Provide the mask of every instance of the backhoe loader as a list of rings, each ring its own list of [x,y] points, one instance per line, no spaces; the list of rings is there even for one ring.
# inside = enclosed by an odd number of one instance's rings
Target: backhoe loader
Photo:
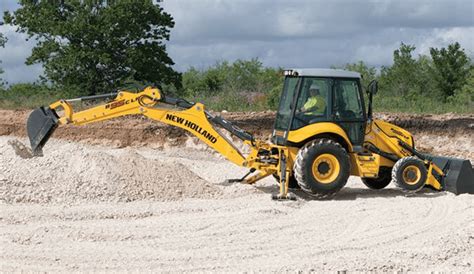
[[[373,80],[367,88],[368,108],[366,112],[360,73],[330,69],[291,69],[284,71],[285,80],[275,121],[271,142],[255,139],[252,135],[219,116],[211,114],[203,104],[165,96],[159,88],[150,86],[136,93],[124,90],[113,93],[58,101],[46,107],[40,107],[31,113],[27,122],[27,131],[33,153],[41,154],[42,148],[57,127],[64,124],[82,125],[126,115],[141,115],[188,131],[235,164],[249,169],[248,173],[240,179],[230,180],[252,184],[265,177],[273,175],[279,182],[279,193],[272,196],[276,199],[294,199],[287,189],[298,187],[314,197],[330,197],[344,187],[350,175],[360,177],[365,185],[372,189],[382,189],[392,181],[403,191],[415,192],[426,186],[439,190],[446,190],[457,194],[474,192],[474,178],[470,161],[455,158],[437,157],[421,153],[416,149],[412,135],[404,129],[384,121],[372,119],[372,97],[377,92],[378,84]],[[73,111],[72,103],[76,101],[94,100],[108,97],[109,102],[78,112]],[[240,151],[224,131],[242,140],[250,149],[246,155]]]

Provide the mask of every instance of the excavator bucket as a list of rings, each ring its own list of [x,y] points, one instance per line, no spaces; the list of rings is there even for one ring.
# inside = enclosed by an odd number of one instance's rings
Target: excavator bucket
[[[442,169],[445,174],[444,178],[442,180],[442,184],[447,191],[457,194],[467,193],[474,194],[474,175],[473,168],[469,160],[454,158],[432,156],[431,159],[435,165]]]
[[[30,142],[33,155],[40,155],[43,147],[57,127],[59,119],[55,111],[47,107],[41,107],[34,110],[29,116],[27,122],[27,132]]]

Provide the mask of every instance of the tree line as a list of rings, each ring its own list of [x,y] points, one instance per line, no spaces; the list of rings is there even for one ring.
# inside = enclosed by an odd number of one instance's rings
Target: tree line
[[[30,56],[26,60],[26,64],[42,64],[45,73],[36,84],[18,84],[7,86],[0,79],[0,106],[10,104],[21,106],[27,101],[36,104],[57,98],[106,93],[133,83],[150,83],[160,86],[165,91],[197,101],[202,101],[216,110],[253,110],[276,109],[283,83],[282,68],[266,68],[259,59],[218,62],[214,65],[203,69],[192,67],[181,74],[173,69],[174,62],[167,53],[165,44],[170,38],[170,32],[175,23],[171,15],[163,11],[159,4],[152,0],[136,1],[131,0],[41,1],[19,0],[20,8],[13,12],[5,12],[3,16],[5,23],[16,27],[18,31],[37,41]],[[415,46],[402,43],[393,53],[393,65],[377,68],[369,66],[363,61],[347,64],[339,68],[360,72],[363,76],[363,87],[376,78],[379,82],[380,91],[376,98],[376,104],[382,109],[414,111],[455,111],[474,112],[474,65],[459,43],[455,42],[443,48],[431,48],[429,54],[414,56]],[[0,48],[5,47],[6,39],[0,32]]]
[[[0,48],[4,48],[7,41],[7,39],[2,35],[4,34],[0,33]],[[1,88],[5,84],[2,79],[0,76],[0,87]],[[1,65],[2,61],[0,59],[0,75],[4,72],[2,68],[1,69]]]

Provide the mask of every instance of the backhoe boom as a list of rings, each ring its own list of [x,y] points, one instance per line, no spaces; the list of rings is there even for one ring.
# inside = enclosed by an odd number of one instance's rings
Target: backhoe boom
[[[134,115],[141,114],[151,119],[184,129],[201,140],[229,160],[237,165],[249,168],[254,171],[258,169],[259,173],[245,179],[246,183],[253,183],[271,174],[278,174],[285,184],[287,176],[280,176],[280,157],[288,157],[288,149],[257,140],[249,133],[239,128],[219,116],[215,116],[206,111],[204,105],[200,103],[191,103],[181,99],[166,97],[157,88],[147,87],[143,91],[136,93],[121,91],[115,94],[100,95],[67,100],[61,100],[53,103],[48,107],[43,107],[33,111],[27,122],[27,130],[33,152],[38,154],[48,139],[57,127],[65,124],[82,125],[128,115]],[[115,97],[113,101],[84,110],[75,112],[71,104],[76,101]],[[221,128],[237,137],[250,147],[250,153],[246,156],[239,150],[227,136],[222,133]],[[63,115],[58,114],[59,109],[63,109]],[[286,196],[287,188],[283,187],[285,191],[284,196]],[[291,171],[287,169],[286,174]],[[284,169],[288,168],[285,164]]]

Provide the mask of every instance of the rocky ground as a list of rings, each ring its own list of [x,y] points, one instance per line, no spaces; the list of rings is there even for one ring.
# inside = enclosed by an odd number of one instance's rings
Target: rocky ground
[[[189,271],[212,272],[273,271],[435,271],[474,272],[474,196],[424,190],[420,193],[408,195],[391,186],[379,191],[369,190],[356,178],[351,178],[346,187],[332,200],[313,200],[296,189],[297,201],[274,202],[269,195],[277,191],[277,186],[271,177],[253,186],[223,183],[225,179],[239,177],[246,172],[192,139],[183,131],[138,117],[124,118],[81,127],[62,127],[56,131],[53,139],[44,147],[44,157],[23,158],[14,153],[19,143],[27,143],[24,127],[28,111],[0,111],[0,223],[0,271]],[[474,159],[474,115],[442,115],[430,116],[383,114],[380,117],[400,125],[414,133],[417,146],[430,153]],[[261,138],[267,138],[271,131],[274,112],[259,113],[225,113],[226,117]]]

